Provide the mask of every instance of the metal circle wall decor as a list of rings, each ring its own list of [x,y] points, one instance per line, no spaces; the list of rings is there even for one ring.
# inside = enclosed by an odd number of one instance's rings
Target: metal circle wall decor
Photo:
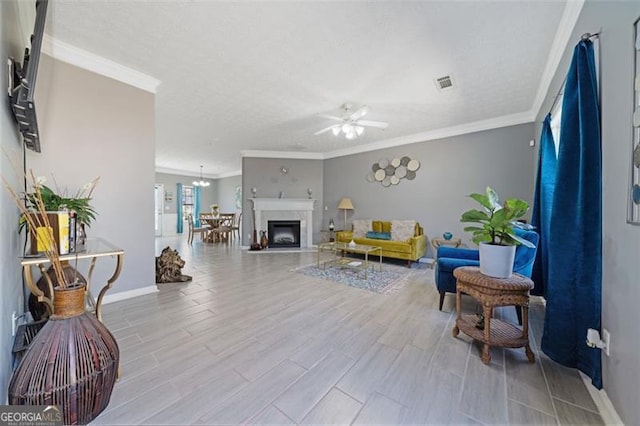
[[[387,187],[394,185],[398,185],[403,179],[414,180],[416,176],[416,172],[421,166],[420,162],[407,156],[404,156],[400,158],[396,157],[391,160],[385,159],[381,159],[375,163],[372,164],[371,171],[367,173],[366,178],[367,182],[379,182],[382,186]]]

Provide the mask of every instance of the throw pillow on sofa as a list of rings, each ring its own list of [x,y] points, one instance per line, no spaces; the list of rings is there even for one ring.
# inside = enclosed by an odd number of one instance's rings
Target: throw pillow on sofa
[[[366,233],[366,238],[384,240],[391,240],[391,235],[390,233],[380,232],[370,231]]]
[[[391,239],[395,241],[399,241],[404,242],[410,239],[415,235],[416,220],[391,220]]]
[[[353,238],[366,238],[366,233],[372,229],[372,220],[353,220]]]

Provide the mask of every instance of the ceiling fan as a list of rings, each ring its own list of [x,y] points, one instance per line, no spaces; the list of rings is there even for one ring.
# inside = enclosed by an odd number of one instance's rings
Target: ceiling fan
[[[388,127],[388,123],[379,121],[361,120],[367,113],[369,108],[365,104],[353,112],[352,111],[352,104],[344,104],[342,107],[344,113],[342,117],[321,114],[320,116],[326,118],[338,121],[339,122],[335,124],[315,132],[314,135],[318,135],[332,130],[333,135],[338,136],[342,131],[347,139],[352,140],[361,135],[364,131],[364,127],[373,127],[381,129],[385,129]]]

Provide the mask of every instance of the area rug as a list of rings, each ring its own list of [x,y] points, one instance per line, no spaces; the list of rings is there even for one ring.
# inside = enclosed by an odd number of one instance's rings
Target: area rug
[[[369,270],[367,280],[363,271],[358,269],[342,267],[330,266],[320,268],[315,264],[299,267],[291,271],[318,278],[381,294],[392,294],[400,291],[412,276],[412,270],[408,268],[391,265],[383,265],[382,271],[379,271],[379,267],[376,262],[375,270]]]

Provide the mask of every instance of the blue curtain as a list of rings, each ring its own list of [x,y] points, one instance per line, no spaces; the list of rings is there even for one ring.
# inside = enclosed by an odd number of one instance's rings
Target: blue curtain
[[[177,233],[179,234],[183,233],[183,224],[182,201],[182,192],[183,186],[181,183],[177,183],[177,188],[176,192],[177,192],[176,198],[177,212]]]
[[[200,223],[199,219],[201,207],[201,188],[196,186],[195,188],[194,186],[194,210],[193,214],[194,218],[194,226],[199,227]]]
[[[591,41],[585,40],[576,46],[566,81],[563,104],[556,182],[548,240],[548,264],[549,270],[546,294],[547,304],[542,349],[550,358],[566,366],[576,367],[592,378],[593,385],[602,388],[601,365],[601,354],[599,349],[587,347],[585,343],[588,328],[601,329],[602,236],[602,194],[600,121],[594,53]]]
[[[540,237],[536,254],[536,259],[533,267],[532,278],[535,284],[532,294],[544,296],[548,274],[548,250],[549,226],[552,210],[553,197],[556,179],[556,154],[554,140],[551,128],[551,115],[548,114],[543,123],[540,141],[537,177],[531,223],[536,229]]]

